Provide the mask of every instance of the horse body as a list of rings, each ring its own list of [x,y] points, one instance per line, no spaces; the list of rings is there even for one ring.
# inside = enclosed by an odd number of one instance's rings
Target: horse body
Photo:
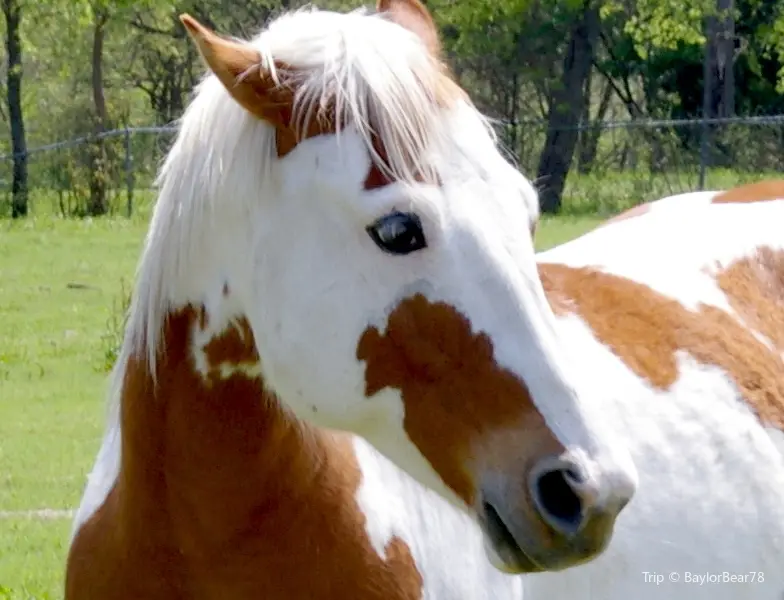
[[[651,204],[648,211],[609,225],[537,256],[545,290],[558,316],[558,333],[586,378],[606,391],[593,408],[631,451],[640,475],[640,490],[617,524],[612,544],[596,561],[558,573],[525,576],[526,598],[679,599],[718,599],[781,600],[784,587],[784,434],[784,235],[784,182],[760,195],[760,186],[744,186],[724,193],[704,192],[674,196]]]

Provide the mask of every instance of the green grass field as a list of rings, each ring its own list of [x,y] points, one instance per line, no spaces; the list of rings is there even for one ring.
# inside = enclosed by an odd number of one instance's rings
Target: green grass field
[[[19,223],[0,221],[0,443],[0,600],[59,599],[71,522],[68,515],[31,513],[45,509],[60,511],[75,508],[99,446],[103,423],[107,352],[112,346],[112,321],[120,316],[123,291],[130,283],[147,224],[146,213],[130,219],[65,220],[42,215]],[[574,237],[594,227],[600,219],[587,217],[544,219],[538,234],[538,247],[548,247]]]

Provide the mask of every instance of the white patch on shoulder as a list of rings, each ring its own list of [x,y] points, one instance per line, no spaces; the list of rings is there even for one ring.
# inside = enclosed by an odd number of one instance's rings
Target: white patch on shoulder
[[[375,449],[385,456],[397,456],[406,466],[406,472],[419,483],[432,490],[460,510],[465,510],[465,503],[443,481],[440,476],[407,435],[405,431],[404,422],[405,410],[400,391],[392,388],[385,388],[374,395],[371,402],[367,402],[365,409],[367,413],[357,420],[357,427],[373,440]],[[398,423],[393,428],[389,423]]]
[[[478,526],[469,516],[453,507],[433,491],[422,486],[393,464],[362,438],[353,435],[355,453],[363,477],[356,496],[357,502],[366,519],[366,530],[371,544],[381,558],[386,559],[385,548],[394,537],[401,539],[408,547],[423,581],[424,600],[438,600],[464,598],[475,600],[522,600],[524,578],[504,574],[492,567],[485,554],[483,537]]]
[[[360,469],[362,477],[356,497],[357,503],[365,517],[365,528],[371,544],[377,553],[382,559],[386,560],[386,547],[395,535],[404,537],[398,526],[400,518],[405,515],[405,508],[399,496],[389,493],[388,487],[382,479],[380,470],[376,468],[374,452],[366,441],[354,436],[354,450]],[[384,510],[379,509],[383,506]]]

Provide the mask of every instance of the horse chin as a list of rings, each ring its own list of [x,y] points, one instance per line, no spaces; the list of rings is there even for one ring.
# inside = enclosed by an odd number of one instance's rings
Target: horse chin
[[[538,573],[548,570],[538,564],[526,554],[522,551],[516,552],[503,552],[503,558],[488,536],[487,533],[483,532],[484,549],[489,562],[494,568],[503,573],[511,575],[517,575],[529,573]]]

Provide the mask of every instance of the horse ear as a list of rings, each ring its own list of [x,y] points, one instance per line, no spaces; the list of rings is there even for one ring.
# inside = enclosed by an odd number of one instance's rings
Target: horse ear
[[[179,17],[207,65],[218,78],[234,99],[250,113],[279,127],[287,125],[286,115],[290,110],[293,100],[293,95],[291,90],[278,84],[271,72],[263,67],[261,55],[249,43],[229,40],[217,35],[188,14],[183,14]]]
[[[442,50],[437,26],[427,8],[418,0],[377,0],[377,11],[386,14],[394,22],[419,36],[433,55],[440,58]]]

